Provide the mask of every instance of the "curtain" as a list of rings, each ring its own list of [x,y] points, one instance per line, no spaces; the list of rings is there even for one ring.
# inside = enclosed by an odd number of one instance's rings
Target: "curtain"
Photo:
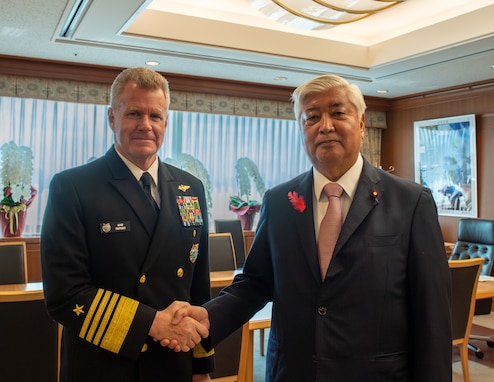
[[[210,219],[235,219],[236,215],[228,209],[229,196],[238,194],[238,187],[236,183],[235,166],[237,159],[244,157],[250,158],[257,166],[267,189],[309,169],[310,165],[301,142],[299,130],[295,121],[227,115],[171,111],[164,143],[158,154],[162,160],[177,158],[182,154],[187,154],[199,160],[207,171],[211,180],[212,207]],[[51,177],[57,172],[83,164],[104,154],[114,141],[107,119],[107,106],[34,99],[0,97],[0,145],[12,141],[18,145],[31,147],[34,157],[33,186],[38,189],[38,194],[28,211],[24,235],[39,234]],[[260,200],[261,196],[253,185],[252,199]]]

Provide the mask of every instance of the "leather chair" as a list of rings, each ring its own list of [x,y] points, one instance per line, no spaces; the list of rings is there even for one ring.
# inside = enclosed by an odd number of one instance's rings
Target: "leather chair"
[[[449,259],[452,260],[461,260],[478,258],[482,258],[484,261],[480,274],[494,276],[494,220],[466,218],[459,220],[458,229],[458,238]],[[476,301],[475,311],[474,315],[490,314],[492,307],[492,298],[490,298]],[[488,347],[494,347],[494,343],[490,337],[484,336],[470,335],[470,339],[479,340],[486,340]],[[474,351],[477,358],[483,358],[483,353],[480,348],[470,343],[469,348]]]
[[[27,270],[26,249],[26,245],[24,241],[12,242],[8,242],[0,242],[0,284],[23,284],[27,282]]]
[[[214,230],[219,233],[224,233],[229,232],[232,236],[233,242],[233,246],[235,249],[235,256],[237,260],[237,268],[241,268],[244,266],[245,258],[245,244],[244,231],[242,227],[242,223],[237,219],[225,219],[221,220],[214,220]]]
[[[220,233],[230,233],[232,236],[235,252],[236,259],[238,268],[242,268],[244,263],[246,254],[245,251],[245,242],[243,230],[240,220],[236,219],[227,219],[223,220],[214,220],[215,228],[215,232]]]
[[[464,382],[470,382],[468,358],[468,342],[470,334],[474,312],[476,290],[481,268],[483,264],[482,258],[476,258],[465,260],[450,260],[449,265],[451,273],[452,285],[452,331],[453,345],[459,346]]]
[[[230,233],[209,233],[209,247],[210,271],[218,271],[235,270],[237,266],[236,263],[236,256],[234,248],[233,243],[232,237]]]

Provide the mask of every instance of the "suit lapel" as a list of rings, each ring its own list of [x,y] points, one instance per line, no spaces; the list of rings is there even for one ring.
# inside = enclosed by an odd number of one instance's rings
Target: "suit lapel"
[[[356,192],[343,226],[334,251],[334,256],[337,256],[340,250],[353,234],[359,225],[378,203],[372,193],[373,191],[377,191],[380,199],[383,196],[384,192],[380,183],[380,179],[376,168],[373,167],[369,162],[364,159],[364,166],[358,183]]]
[[[321,281],[318,259],[317,254],[317,249],[315,237],[313,207],[313,175],[312,171],[308,171],[304,177],[302,177],[300,182],[293,190],[300,196],[304,197],[306,204],[306,209],[301,213],[292,208],[291,212],[296,223],[297,234],[304,250],[304,255],[315,279],[319,282]]]

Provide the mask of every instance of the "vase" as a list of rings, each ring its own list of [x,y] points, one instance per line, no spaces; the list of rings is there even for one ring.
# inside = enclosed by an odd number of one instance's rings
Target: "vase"
[[[252,230],[255,213],[251,214],[238,215],[239,219],[241,222],[241,223],[243,230]]]
[[[20,210],[15,214],[11,214],[3,212],[0,213],[0,222],[1,224],[3,237],[18,237],[22,236],[25,227],[26,221],[27,209],[25,210]]]

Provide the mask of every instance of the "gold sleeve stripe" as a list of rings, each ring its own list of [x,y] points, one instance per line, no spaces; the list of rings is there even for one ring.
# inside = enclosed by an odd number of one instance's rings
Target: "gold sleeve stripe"
[[[99,344],[107,327],[120,296],[117,294],[113,294],[113,295],[110,300],[107,308],[104,315],[101,320],[97,333],[92,342],[95,344]]]
[[[104,290],[99,288],[88,311],[85,319],[81,328],[79,335],[80,338],[85,339],[89,326],[96,311],[96,309],[102,296],[104,292]]]
[[[98,344],[94,341],[94,337],[97,330],[101,323],[102,316],[104,315],[109,300],[111,296],[111,292],[105,291],[101,299],[99,304],[96,309],[93,319],[89,326],[89,329],[86,335],[86,340],[95,344]]]
[[[79,334],[79,337],[98,346],[118,354],[132,323],[139,304],[137,301],[99,288],[90,307]]]
[[[204,358],[209,357],[215,354],[215,352],[213,348],[211,351],[207,352],[206,351],[201,344],[197,344],[193,349],[193,358]]]
[[[122,296],[121,296],[107,330],[101,342],[101,347],[115,353],[118,353],[125,339],[135,316],[139,303],[135,300]]]

